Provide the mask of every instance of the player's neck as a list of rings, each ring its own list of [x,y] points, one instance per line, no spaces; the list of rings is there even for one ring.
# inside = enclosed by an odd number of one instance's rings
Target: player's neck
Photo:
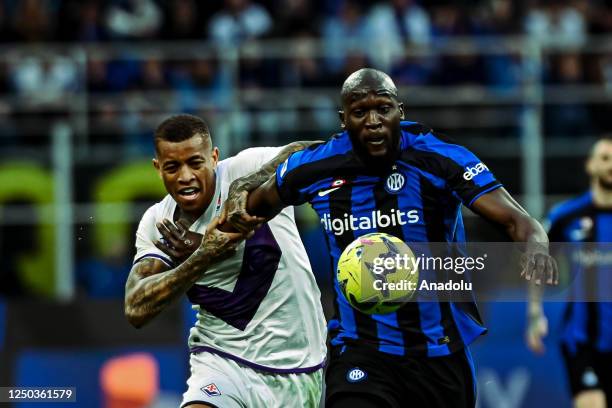
[[[607,189],[603,187],[595,181],[592,184],[591,190],[592,188],[593,201],[594,205],[599,208],[612,208],[612,190]]]

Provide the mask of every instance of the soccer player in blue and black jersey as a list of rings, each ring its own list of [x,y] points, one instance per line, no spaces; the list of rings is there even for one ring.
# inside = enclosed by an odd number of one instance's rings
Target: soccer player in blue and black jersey
[[[583,293],[575,295],[592,302],[571,302],[567,304],[562,326],[561,346],[575,408],[606,408],[606,400],[612,404],[612,302],[595,302]],[[592,243],[612,243],[612,137],[608,136],[599,140],[594,146],[587,161],[586,169],[591,181],[590,191],[560,204],[552,209],[548,217],[549,231],[549,240],[555,242]],[[527,334],[528,346],[538,354],[544,351],[541,338],[546,332],[547,323],[540,302],[531,302],[529,309],[529,322]],[[598,265],[599,271],[588,271],[598,273],[600,278],[611,273],[610,266]],[[582,282],[575,285],[575,290],[588,290],[588,284]],[[607,284],[603,282],[595,282],[599,285]]]
[[[556,279],[544,229],[519,206],[494,177],[485,164],[464,147],[447,141],[424,125],[404,120],[403,105],[398,101],[396,88],[391,78],[381,71],[366,68],[351,74],[342,86],[341,134],[290,156],[277,170],[276,176],[250,192],[228,199],[236,201],[235,207],[228,209],[230,222],[240,229],[242,218],[251,215],[269,217],[285,206],[309,202],[318,214],[325,231],[334,271],[342,251],[357,237],[373,232],[384,232],[400,238],[406,242],[461,242],[465,240],[461,211],[462,203],[486,218],[502,225],[514,241],[544,243],[528,253],[526,276],[552,284]],[[414,302],[403,305],[396,313],[367,315],[352,308],[343,296],[335,282],[336,318],[329,323],[332,348],[326,378],[326,405],[333,408],[356,407],[473,407],[475,403],[474,367],[467,346],[486,331],[474,303],[432,302]]]

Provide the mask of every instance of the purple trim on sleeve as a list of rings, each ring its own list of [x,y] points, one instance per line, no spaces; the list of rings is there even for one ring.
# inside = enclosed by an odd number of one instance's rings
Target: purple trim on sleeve
[[[195,346],[190,349],[190,353],[195,354],[203,352],[209,352],[234,361],[255,370],[276,374],[298,374],[315,372],[326,366],[327,361],[325,360],[319,364],[309,367],[302,367],[285,369],[269,367],[257,364],[241,358],[229,353],[218,350],[208,346]]]
[[[174,263],[169,259],[157,254],[147,253],[134,261],[133,264],[134,265],[140,261],[145,258],[155,258],[160,260],[170,267],[174,267]]]
[[[504,186],[500,183],[499,183],[487,188],[480,192],[473,198],[471,200],[468,205],[468,207],[471,207],[474,202],[480,197],[485,194],[498,188]]]

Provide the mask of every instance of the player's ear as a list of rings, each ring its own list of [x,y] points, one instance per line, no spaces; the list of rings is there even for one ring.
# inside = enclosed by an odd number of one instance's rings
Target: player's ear
[[[342,129],[344,129],[346,125],[345,126],[344,116],[344,112],[343,110],[339,110],[338,112],[341,125],[340,125]]]
[[[162,178],[161,169],[159,161],[155,158],[153,158],[152,161],[154,167],[157,171],[159,177]]]
[[[212,150],[211,156],[213,161],[213,165],[216,169],[217,162],[218,164],[219,155],[219,151],[218,147],[214,147]]]
[[[403,103],[400,102],[398,105],[398,107],[400,114],[400,118],[401,120],[405,119],[404,111],[404,107]]]

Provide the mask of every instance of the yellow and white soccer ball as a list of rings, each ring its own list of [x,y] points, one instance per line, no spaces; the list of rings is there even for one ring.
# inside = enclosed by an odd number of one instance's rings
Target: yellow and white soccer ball
[[[342,253],[339,259],[337,269],[337,278],[341,291],[352,307],[366,314],[387,314],[395,311],[411,298],[415,291],[418,284],[418,268],[413,261],[415,257],[411,249],[400,239],[389,234],[381,233],[370,233],[354,240]]]

